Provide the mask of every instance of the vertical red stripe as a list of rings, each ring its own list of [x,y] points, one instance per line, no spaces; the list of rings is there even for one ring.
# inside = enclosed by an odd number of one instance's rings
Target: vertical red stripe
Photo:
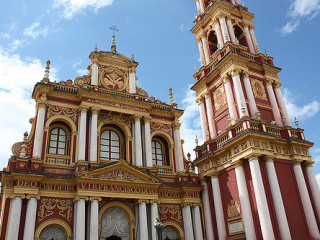
[[[6,234],[7,226],[9,219],[8,220],[9,215],[10,205],[10,198],[6,198],[5,203],[4,213],[2,225],[1,232],[1,240],[5,240]]]
[[[22,205],[21,216],[20,220],[19,233],[18,240],[23,240],[23,237],[26,217],[27,201],[28,201],[27,199],[23,199]]]

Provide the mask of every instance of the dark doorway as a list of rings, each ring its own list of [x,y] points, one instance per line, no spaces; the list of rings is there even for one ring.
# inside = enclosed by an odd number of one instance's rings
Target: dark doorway
[[[116,236],[112,236],[108,238],[105,239],[108,240],[121,240],[121,238]]]

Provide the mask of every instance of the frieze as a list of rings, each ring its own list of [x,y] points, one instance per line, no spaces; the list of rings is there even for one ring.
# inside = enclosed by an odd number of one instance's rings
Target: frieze
[[[46,183],[40,183],[39,186],[39,190],[44,191],[56,191],[63,192],[61,191],[66,192],[74,192],[76,191],[76,187],[75,186],[65,185],[52,184]]]
[[[166,124],[154,122],[152,122],[150,123],[151,133],[155,131],[159,130],[169,133],[171,136],[172,134],[172,128],[170,124]]]
[[[71,223],[72,219],[72,204],[73,204],[72,200],[58,199],[41,198],[40,205],[38,215],[38,221],[40,222],[46,218],[51,216],[55,214],[56,213],[60,216],[65,219],[69,222]]]
[[[108,179],[122,180],[135,181],[144,181],[131,173],[128,172],[121,169],[115,169],[117,170],[102,173],[102,174],[90,176],[90,178]]]
[[[119,123],[123,125],[128,125],[129,127],[131,122],[129,117],[124,116],[120,115],[116,115],[104,113],[100,113],[99,116],[99,125],[102,122],[115,122]]]
[[[45,168],[44,171],[46,173],[53,174],[68,175],[73,174],[73,171],[71,170],[65,169],[49,168]]]
[[[58,115],[63,115],[67,116],[73,120],[75,123],[77,120],[78,114],[78,110],[76,109],[68,108],[59,106],[49,105],[48,108],[48,119],[53,116]]]
[[[131,105],[130,105],[119,103],[112,102],[108,101],[104,101],[95,99],[85,99],[85,101],[91,103],[98,104],[106,106],[115,107],[117,108],[130,110],[144,112],[148,112],[147,109],[141,108]]]
[[[125,193],[144,194],[150,194],[154,195],[158,194],[158,192],[156,188],[145,187],[141,187],[123,186],[103,184],[83,183],[79,183],[78,188],[78,190],[82,190],[101,191],[110,192]]]

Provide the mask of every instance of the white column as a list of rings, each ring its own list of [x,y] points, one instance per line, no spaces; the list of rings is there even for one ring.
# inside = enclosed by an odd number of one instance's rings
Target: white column
[[[302,203],[307,223],[310,234],[312,238],[316,239],[320,239],[320,236],[315,216],[309,195],[304,177],[301,167],[300,163],[296,163],[293,167],[297,183]]]
[[[282,115],[286,118],[286,125],[291,126],[292,126],[289,115],[287,111],[286,104],[285,104],[281,89],[281,83],[276,83],[274,86],[274,91],[276,95],[279,105],[280,106]]]
[[[194,230],[195,240],[203,240],[203,237],[202,224],[200,212],[200,207],[198,206],[194,206],[193,208],[192,206],[193,220],[194,225],[193,223]]]
[[[92,70],[91,81],[91,85],[99,86],[98,85],[98,71],[99,73],[98,65],[98,61],[95,57],[92,61],[92,66],[91,64]]]
[[[46,104],[44,103],[38,103],[38,110],[36,126],[34,142],[33,149],[33,158],[41,158],[42,146],[43,141],[44,125],[46,110]]]
[[[24,233],[23,240],[33,240],[34,238],[35,231],[35,227],[37,207],[37,199],[35,198],[30,198],[27,203],[26,217],[25,220]]]
[[[206,135],[207,129],[207,121],[206,116],[204,103],[204,99],[201,97],[197,99],[198,107],[199,105],[200,115],[201,125],[203,136],[203,141],[205,142],[210,139],[207,139],[207,133]]]
[[[80,108],[81,112],[80,122],[79,137],[79,143],[78,148],[79,146],[78,157],[78,161],[80,160],[85,161],[86,140],[86,135],[87,111],[88,110],[86,107],[82,107]]]
[[[283,202],[281,193],[275,168],[274,163],[272,158],[266,158],[266,159],[265,163],[269,181],[270,186],[274,205],[278,224],[280,232],[281,239],[286,240],[291,240],[291,236],[289,227]]]
[[[242,213],[245,230],[246,238],[248,240],[256,240],[255,228],[252,215],[250,203],[247,186],[243,167],[241,163],[237,164],[235,168],[237,183],[239,193],[239,197],[241,206],[241,211]]]
[[[136,115],[134,116],[135,124],[135,155],[136,159],[135,165],[138,166],[142,167],[143,166],[142,155],[142,149],[141,132],[141,116]]]
[[[306,165],[305,168],[311,191],[314,201],[316,209],[316,211],[318,215],[319,218],[320,216],[320,193],[319,186],[318,186],[314,170],[312,164],[308,164],[310,165]]]
[[[185,240],[192,240],[196,239],[194,237],[193,228],[191,212],[191,207],[189,205],[185,205],[187,206],[184,206],[182,210],[183,210],[183,218],[185,234]]]
[[[249,75],[246,71],[243,75],[243,79],[246,92],[249,102],[249,106],[250,112],[252,117],[257,117],[258,109],[256,103],[255,98],[253,94],[252,87],[250,82]]]
[[[203,0],[199,0],[200,10],[200,11],[202,15],[205,11],[204,3]]]
[[[205,57],[204,56],[204,52],[203,45],[201,40],[197,40],[199,51],[202,65],[206,65]]]
[[[239,44],[239,43],[235,35],[234,30],[232,23],[232,22],[229,16],[227,16],[227,25],[229,30],[231,41],[235,44]]]
[[[20,222],[22,206],[22,199],[19,197],[15,197],[12,201],[10,212],[9,226],[8,227],[7,240],[17,240],[18,238]]]
[[[98,124],[98,115],[99,109],[93,108],[92,111],[91,121],[91,125],[90,127],[91,129],[90,134],[91,132],[90,145],[90,162],[97,163],[98,159],[97,153],[98,145],[97,147],[98,142],[97,138]]]
[[[209,201],[208,188],[206,181],[202,182],[203,189],[202,191],[203,209],[205,221],[205,225],[206,231],[207,240],[214,240],[214,235],[212,222],[211,215],[210,205]]]
[[[212,187],[213,193],[214,203],[216,218],[219,239],[225,239],[227,238],[227,234],[226,232],[224,215],[220,189],[218,176],[215,176],[211,178]]]
[[[129,73],[129,92],[132,93],[136,93],[136,69],[134,68],[132,68]]]
[[[175,155],[177,166],[177,171],[180,172],[184,171],[184,163],[182,151],[182,147],[180,133],[180,128],[181,124],[179,123],[175,123],[173,124],[174,136],[175,151]]]
[[[211,95],[209,91],[205,94],[206,108],[208,117],[209,129],[211,138],[215,138],[217,135],[217,133],[215,125],[213,109],[211,97]]]
[[[235,69],[233,69],[230,74],[231,74],[233,81],[237,101],[238,111],[240,115],[240,119],[241,118],[245,116],[249,116],[248,112],[247,107],[246,101],[241,83],[239,70]],[[244,107],[244,113],[242,110]]]
[[[227,27],[226,20],[224,15],[220,15],[219,17],[219,21],[221,26],[222,34],[224,41],[225,44],[227,42],[231,40],[230,39],[229,33]]]
[[[151,117],[144,117],[145,128],[144,126],[145,134],[144,133],[145,138],[145,149],[146,155],[145,153],[147,167],[151,167],[153,166],[152,157],[152,149],[151,140],[150,123]]]
[[[79,199],[77,203],[77,213],[76,218],[77,216],[76,225],[76,239],[79,240],[85,240],[85,204],[85,200],[83,199]]]
[[[217,19],[214,23],[214,28],[217,36],[218,42],[218,48],[221,49],[223,48],[224,44],[224,43],[221,32],[220,25],[218,20]]]
[[[211,60],[209,51],[208,46],[207,40],[206,36],[202,36],[201,39],[204,52],[205,60],[205,65],[208,65],[209,64]]]
[[[272,224],[266,196],[264,187],[261,173],[258,159],[255,155],[249,159],[249,161],[250,169],[252,177],[253,186],[256,200],[258,210],[258,214],[260,222],[262,233],[263,239],[275,239]]]
[[[250,33],[251,37],[255,50],[256,53],[260,53],[260,52],[256,38],[253,27],[250,27]]]
[[[245,25],[244,28],[246,36],[246,39],[249,47],[249,51],[252,53],[256,53],[255,49],[254,48],[250,33],[248,27],[248,25]]]
[[[229,114],[230,115],[232,124],[235,124],[237,117],[236,109],[235,109],[233,93],[231,87],[231,85],[229,77],[226,75],[223,80],[224,81],[224,85],[226,94],[227,102],[228,106]]]
[[[279,109],[275,96],[271,80],[267,80],[266,82],[267,86],[267,89],[270,101],[272,106],[273,114],[275,119],[276,125],[281,126],[283,126],[283,124]]]
[[[140,202],[139,205],[139,230],[140,240],[148,239],[148,226],[147,217],[146,202]]]
[[[151,203],[151,228],[152,236],[152,240],[157,240],[157,235],[156,230],[154,226],[154,221],[155,223],[157,216],[158,218],[158,204],[156,202],[152,202],[154,203]]]
[[[196,0],[196,4],[198,12],[198,15],[202,13],[201,12],[199,0]]]
[[[90,239],[99,239],[99,204],[98,200],[93,200],[91,203],[90,220]]]

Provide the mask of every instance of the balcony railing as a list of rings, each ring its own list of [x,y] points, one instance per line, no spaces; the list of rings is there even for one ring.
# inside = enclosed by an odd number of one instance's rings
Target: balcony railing
[[[198,159],[209,152],[213,152],[221,148],[230,141],[236,137],[246,132],[259,132],[265,134],[263,135],[268,135],[273,136],[279,139],[286,139],[305,140],[303,132],[303,129],[294,129],[288,126],[281,127],[273,125],[268,124],[264,121],[255,120],[246,117],[239,120],[239,122],[234,125],[228,127],[225,132],[221,134],[217,137],[213,139],[208,140],[201,146],[196,147],[195,151]]]
[[[155,168],[158,174],[169,174],[169,175],[173,174],[173,170],[171,166],[157,166],[159,165],[155,166],[154,164],[153,168]]]
[[[45,163],[48,164],[57,165],[66,166],[70,166],[71,161],[71,157],[70,156],[58,155],[48,154],[46,160],[45,158]]]

